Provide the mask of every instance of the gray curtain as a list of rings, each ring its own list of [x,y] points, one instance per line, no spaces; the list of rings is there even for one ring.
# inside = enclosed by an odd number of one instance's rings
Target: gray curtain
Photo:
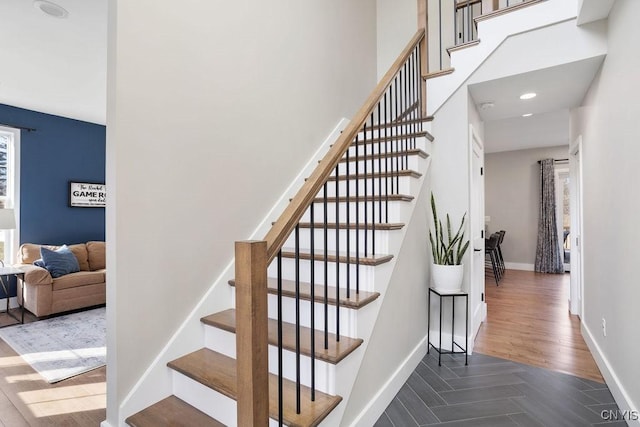
[[[556,219],[555,187],[554,178],[554,159],[546,159],[541,161],[541,189],[536,256],[535,267],[535,272],[552,273],[563,273],[564,269],[562,256],[558,239],[558,233]]]

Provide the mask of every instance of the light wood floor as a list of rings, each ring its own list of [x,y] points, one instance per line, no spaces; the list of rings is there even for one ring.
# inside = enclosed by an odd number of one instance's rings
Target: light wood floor
[[[478,334],[475,344],[476,352],[558,371],[602,382],[602,377],[580,333],[579,319],[568,312],[568,302],[569,275],[550,275],[513,270],[508,270],[498,287],[487,277],[486,298],[488,306],[488,315]],[[106,416],[106,368],[101,368],[52,385],[45,381],[4,342],[0,339],[0,427],[45,426],[98,426]],[[0,314],[0,327],[10,321],[5,314]],[[36,320],[33,316],[27,314],[26,322]]]
[[[554,370],[597,381],[604,382],[600,372],[580,332],[580,321],[578,316],[570,315],[568,307],[569,289],[569,274],[545,274],[508,269],[497,287],[492,276],[486,278],[486,299],[488,310],[487,320],[480,328],[475,344],[474,350],[480,353]]]
[[[56,426],[83,427],[98,426],[106,417],[106,367],[100,368],[55,384],[49,384],[20,357],[4,341],[0,340],[0,427],[46,426]],[[0,314],[0,327],[14,321],[5,314]],[[33,315],[26,314],[25,323],[37,320]]]

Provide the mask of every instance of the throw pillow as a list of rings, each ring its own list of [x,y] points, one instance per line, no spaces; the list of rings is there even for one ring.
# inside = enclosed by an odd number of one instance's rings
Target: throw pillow
[[[54,251],[48,249],[43,247],[41,249],[41,256],[46,268],[54,279],[63,275],[79,271],[79,265],[76,257],[66,245],[63,246]]]
[[[35,260],[33,263],[35,265],[42,268],[46,268],[45,265],[45,264],[41,257],[40,259]]]

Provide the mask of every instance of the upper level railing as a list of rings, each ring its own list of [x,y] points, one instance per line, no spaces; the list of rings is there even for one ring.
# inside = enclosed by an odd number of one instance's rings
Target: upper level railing
[[[500,14],[509,12],[531,4],[536,3],[541,0],[428,0],[427,10],[428,18],[428,33],[429,52],[428,67],[429,73],[450,68],[449,50],[458,46],[474,42],[478,39],[477,28],[477,22]]]
[[[398,175],[408,168],[408,153],[416,149],[415,138],[421,132],[424,108],[423,53],[425,37],[424,30],[419,30],[387,72],[266,235],[263,241],[236,242],[236,317],[237,321],[236,350],[238,381],[238,425],[266,425],[269,414],[267,303],[267,269],[272,261],[277,261],[270,271],[277,285],[278,311],[278,356],[279,378],[278,391],[279,411],[273,418],[283,419],[282,364],[282,263],[283,257],[294,259],[293,285],[295,296],[296,411],[301,412],[301,393],[307,393],[300,385],[300,288],[303,279],[300,272],[300,261],[310,262],[310,275],[303,278],[310,283],[311,301],[317,301],[324,306],[323,324],[317,328],[324,336],[325,350],[330,339],[340,340],[340,298],[337,290],[345,291],[347,295],[359,292],[359,261],[376,252],[375,236],[376,224],[389,223],[388,200],[399,195]],[[315,361],[315,304],[310,303],[311,343],[311,375],[310,400],[315,401],[314,371]],[[308,232],[308,255],[303,257],[300,250],[301,228]],[[328,306],[330,298],[336,306],[331,324],[336,334],[329,334]],[[316,282],[324,289],[324,295],[313,295]],[[329,286],[335,287],[336,296],[326,294]],[[329,274],[328,263],[336,263]],[[346,264],[346,270],[340,271],[340,264]],[[284,244],[293,246],[283,251]],[[356,238],[349,237],[355,229]]]

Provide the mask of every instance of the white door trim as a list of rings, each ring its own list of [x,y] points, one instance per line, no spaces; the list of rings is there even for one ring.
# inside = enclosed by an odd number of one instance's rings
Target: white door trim
[[[476,283],[474,276],[475,270],[477,268],[475,259],[478,253],[476,250],[480,248],[480,253],[483,261],[480,265],[484,266],[484,238],[478,238],[473,234],[472,225],[473,219],[477,214],[482,218],[482,222],[478,226],[484,231],[484,195],[482,198],[482,202],[478,208],[482,211],[479,213],[473,211],[474,204],[473,197],[475,196],[474,191],[474,155],[482,159],[481,164],[484,169],[484,143],[472,124],[469,124],[468,162],[469,192],[469,198],[468,202],[469,210],[467,232],[471,240],[468,259],[469,261],[469,281],[470,285],[469,294],[469,321],[470,325],[469,330],[470,335],[469,344],[470,350],[472,351],[475,338],[482,322],[486,320],[487,310],[486,300],[482,300],[481,295],[485,293],[485,289],[484,278],[480,284]],[[484,185],[482,182],[482,191],[484,194]]]
[[[584,248],[583,217],[583,177],[582,144],[582,135],[579,135],[570,145],[569,149],[571,190],[572,194],[573,208],[571,214],[571,263],[570,312],[584,318],[583,289],[584,267],[584,257],[582,248]]]

